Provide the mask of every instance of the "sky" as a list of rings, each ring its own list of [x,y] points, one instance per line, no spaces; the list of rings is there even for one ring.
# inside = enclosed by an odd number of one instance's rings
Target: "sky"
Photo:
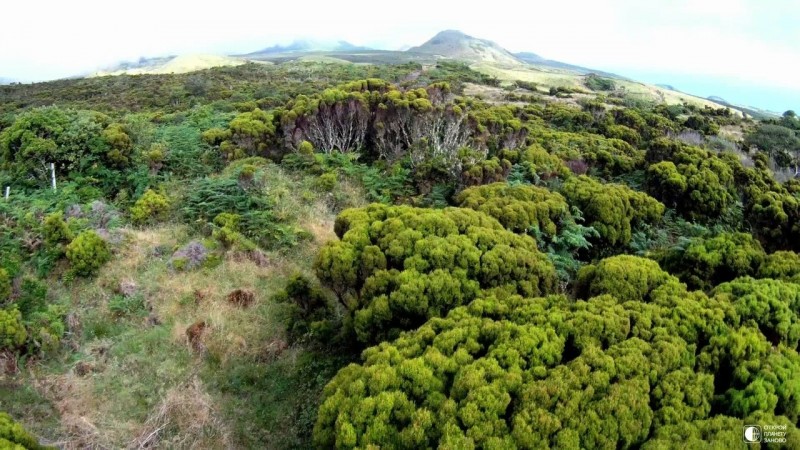
[[[677,89],[702,96],[717,95],[731,102],[779,111],[800,110],[800,0],[567,0],[528,2],[497,0],[489,2],[444,4],[427,0],[405,0],[401,2],[349,1],[257,2],[227,0],[223,2],[151,0],[131,2],[80,0],[6,0],[0,9],[5,20],[0,28],[0,77],[26,82],[59,78],[86,73],[125,60],[188,53],[244,53],[296,39],[339,40],[389,50],[422,43],[443,29],[457,29],[473,36],[492,40],[512,52],[531,51],[546,58],[612,72],[645,82],[669,84]]]

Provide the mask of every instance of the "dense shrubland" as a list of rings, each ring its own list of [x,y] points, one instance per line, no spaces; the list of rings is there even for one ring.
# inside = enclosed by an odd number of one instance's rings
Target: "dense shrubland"
[[[586,86],[598,96],[558,88],[549,96],[524,81],[505,88],[520,100],[506,104],[462,95],[465,82],[493,86],[500,82],[458,63],[363,65],[288,62],[215,69],[186,75],[126,76],[0,87],[0,183],[12,187],[9,201],[0,201],[0,359],[54,372],[95,370],[73,362],[106,347],[135,354],[134,375],[174,333],[187,341],[204,381],[237,426],[232,439],[240,446],[384,448],[670,448],[678,435],[687,447],[739,445],[742,423],[787,424],[789,448],[800,444],[797,431],[800,324],[800,182],[778,182],[768,167],[797,167],[799,121],[793,113],[757,123],[721,108],[642,103],[626,97],[609,79],[587,75]],[[143,293],[125,279],[153,267],[147,276],[226,285],[231,310],[198,316],[216,301],[198,287],[163,308],[153,300],[169,294],[156,285]],[[119,394],[120,409],[155,408],[164,387],[134,384],[97,389]],[[39,426],[23,406],[36,401],[15,396],[7,407],[45,437],[66,432]],[[180,379],[192,359],[180,349],[169,364],[148,372]],[[9,370],[18,386],[39,386],[40,373]],[[165,230],[177,230],[167,246],[151,244]],[[0,441],[17,425],[0,415]],[[58,190],[50,189],[49,163],[55,164]],[[131,439],[102,442],[107,448],[131,445]],[[723,129],[741,130],[741,142],[733,142]],[[254,290],[229,284],[244,277]],[[176,443],[186,430],[168,428]],[[574,93],[580,106],[563,103]]]

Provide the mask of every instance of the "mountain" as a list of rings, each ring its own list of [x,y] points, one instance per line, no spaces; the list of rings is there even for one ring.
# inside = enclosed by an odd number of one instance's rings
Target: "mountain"
[[[368,47],[358,46],[342,40],[334,42],[326,42],[307,40],[303,39],[301,40],[296,40],[287,45],[276,45],[243,55],[244,56],[270,55],[290,53],[313,52],[350,52],[372,50]]]
[[[615,74],[598,70],[575,65],[553,60],[546,59],[537,54],[530,52],[513,53],[513,55],[526,63],[536,66],[540,66],[564,70],[575,72],[582,75],[594,74],[606,77],[624,79],[625,77]]]
[[[12,83],[16,80],[10,78],[0,77],[0,85],[3,85]]]
[[[488,63],[509,66],[521,66],[525,63],[503,48],[491,41],[473,37],[456,30],[447,30],[439,33],[422,45],[410,48],[408,52],[434,55],[477,63]]]

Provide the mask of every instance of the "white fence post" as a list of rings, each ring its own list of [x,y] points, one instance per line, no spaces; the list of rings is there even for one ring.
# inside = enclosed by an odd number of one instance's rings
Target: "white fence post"
[[[7,200],[9,199],[10,191],[10,186],[6,186],[5,193],[5,200]]]
[[[55,192],[56,188],[56,183],[55,168],[54,163],[51,163],[50,167],[51,169],[52,188]]]

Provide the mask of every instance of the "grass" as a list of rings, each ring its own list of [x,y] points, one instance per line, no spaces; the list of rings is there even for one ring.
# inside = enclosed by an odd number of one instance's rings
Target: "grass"
[[[79,279],[68,285],[52,279],[48,297],[70,307],[71,331],[59,353],[21,363],[18,373],[0,380],[0,409],[8,411],[44,441],[68,448],[226,448],[237,447],[272,448],[308,448],[320,392],[327,381],[349,359],[299,346],[287,346],[280,305],[270,299],[296,271],[312,275],[312,262],[321,244],[335,237],[332,230],[337,209],[363,203],[363,191],[353,188],[344,178],[337,189],[346,202],[330,202],[330,195],[313,191],[314,178],[288,174],[276,166],[270,166],[266,175],[267,195],[277,201],[276,215],[305,229],[311,237],[292,248],[265,252],[263,260],[255,261],[231,251],[217,266],[188,272],[174,272],[168,265],[173,250],[198,237],[186,225],[168,224],[141,229],[125,228],[125,240],[114,251],[114,257],[93,279]],[[201,352],[192,351],[187,338],[186,328],[199,321],[207,323]],[[245,309],[230,304],[225,297],[236,288],[254,292],[254,303]]]
[[[584,76],[556,69],[542,69],[531,67],[508,68],[486,63],[482,63],[471,66],[474,70],[497,78],[503,81],[519,80],[533,82],[545,89],[552,87],[558,87],[577,88],[587,90],[583,83]],[[679,92],[665,89],[643,83],[633,81],[613,79],[618,89],[624,87],[626,94],[649,101],[662,102],[669,104],[680,104],[684,102],[701,106],[709,106],[715,108],[725,107],[711,101]]]

